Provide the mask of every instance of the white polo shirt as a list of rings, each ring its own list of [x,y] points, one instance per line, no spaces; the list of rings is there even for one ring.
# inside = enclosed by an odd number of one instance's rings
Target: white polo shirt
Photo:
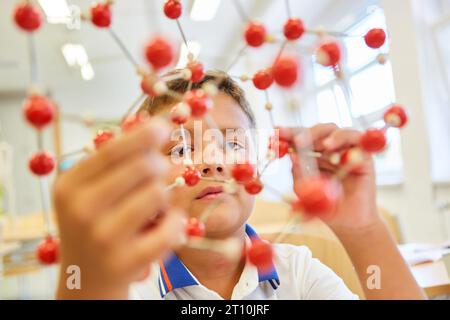
[[[308,247],[285,244],[273,244],[274,256],[273,266],[270,272],[262,273],[253,265],[247,262],[239,280],[232,293],[232,300],[291,300],[358,299],[357,295],[353,294],[333,271],[312,256]],[[219,300],[223,299],[220,295],[202,285],[174,253],[169,258],[156,264],[152,264],[149,277],[138,283],[133,284],[130,288],[130,299],[148,299],[153,300],[157,299],[180,300]],[[253,229],[247,225],[245,230],[250,238],[258,237]]]

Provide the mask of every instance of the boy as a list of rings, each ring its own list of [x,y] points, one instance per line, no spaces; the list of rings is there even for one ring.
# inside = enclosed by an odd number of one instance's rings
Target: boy
[[[182,174],[184,167],[181,160],[174,164],[174,159],[183,159],[187,151],[192,157],[211,145],[199,147],[188,139],[188,151],[179,142],[169,140],[170,128],[162,121],[155,117],[146,123],[106,144],[96,153],[59,178],[54,187],[55,208],[58,214],[61,242],[61,271],[57,299],[108,299],[353,299],[357,298],[332,271],[313,258],[307,248],[281,244],[274,245],[274,260],[271,272],[262,273],[243,258],[232,262],[209,250],[200,250],[181,245],[185,220],[182,213],[198,218],[213,203],[217,203],[206,222],[206,237],[213,239],[235,238],[244,245],[256,234],[247,224],[255,199],[240,186],[235,194],[225,193],[222,184],[213,181],[229,179],[230,166],[222,162],[202,158],[203,162],[195,165],[205,179],[192,187],[183,186],[173,189],[168,196],[164,189]],[[415,281],[389,233],[377,214],[373,160],[367,157],[361,169],[343,179],[343,195],[335,214],[327,223],[339,238],[352,260],[368,299],[423,299],[424,294]],[[236,83],[223,73],[209,72],[202,82],[194,84],[192,88],[200,88],[207,82],[219,83],[219,93],[213,98],[214,106],[208,113],[220,130],[252,129],[256,124],[242,90]],[[340,151],[358,144],[360,134],[356,131],[340,129],[330,123],[308,129],[316,152]],[[152,115],[165,115],[177,102],[171,95],[164,95],[160,97],[147,99],[142,108]],[[223,147],[212,145],[216,152],[246,153],[249,144],[244,135],[238,133],[230,138],[226,135]],[[81,270],[81,290],[66,289],[66,267],[77,264]],[[380,269],[381,288],[372,291],[366,285],[368,267],[375,265]],[[170,90],[183,94],[188,90],[189,81],[175,80],[168,83]],[[318,162],[319,168],[328,173],[336,169],[328,163]],[[282,134],[295,138],[299,130],[285,130]],[[134,284],[146,271],[150,264],[151,270],[145,280]],[[194,122],[191,118],[184,126],[189,132],[193,131]],[[156,225],[150,231],[143,231],[150,221]],[[299,171],[293,166],[294,181],[299,178]]]

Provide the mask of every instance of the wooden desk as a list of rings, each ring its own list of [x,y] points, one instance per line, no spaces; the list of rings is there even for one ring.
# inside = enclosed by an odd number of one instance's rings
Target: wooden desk
[[[4,222],[3,241],[8,242],[37,240],[42,239],[45,235],[44,216],[40,213],[27,214],[29,215],[18,216],[14,222],[11,217],[7,217]],[[52,216],[52,223],[54,226],[54,219]]]
[[[0,243],[0,258],[11,253],[20,248],[20,246],[21,246],[19,242],[9,242],[5,243]]]
[[[354,291],[358,291],[359,287],[354,285],[356,276],[349,275],[343,270],[336,269],[336,265],[332,265],[338,260],[345,259],[344,254],[338,253],[341,251],[337,246],[323,252],[322,246],[329,242],[333,242],[340,243],[336,236],[319,222],[313,222],[301,225],[293,230],[290,230],[291,234],[297,234],[303,238],[308,237],[313,237],[309,243],[305,243],[314,253],[318,253],[317,258],[330,267],[343,278],[344,282]],[[437,296],[450,295],[450,277],[447,272],[445,265],[443,261],[428,263],[412,266],[411,270],[417,282],[424,290],[428,297],[432,298]],[[272,241],[277,238],[279,231],[283,229],[284,224],[274,223],[275,224],[253,225],[259,234],[265,238]],[[348,268],[348,264],[342,263],[337,266]],[[339,252],[335,252],[337,249]]]
[[[24,244],[30,241],[38,241],[45,236],[44,219],[43,215],[40,213],[34,213],[16,217],[15,222],[11,217],[7,216],[4,222],[3,239],[4,243],[0,245],[0,251],[4,255],[0,254],[1,259],[0,263],[4,263],[3,270],[2,269],[3,276],[12,276],[21,275],[40,270],[42,266],[38,264],[28,262],[29,257],[24,255],[25,263],[15,263],[11,266],[9,262],[2,257],[20,249]],[[34,258],[34,253],[31,253],[30,257]]]
[[[450,278],[446,269],[445,265],[443,261],[436,261],[438,262],[433,262],[416,265],[411,267],[411,270],[415,278],[418,283],[425,291],[428,297],[434,297],[444,295],[450,295]]]
[[[5,273],[4,266],[4,261],[3,257],[17,250],[21,247],[21,244],[18,242],[10,242],[6,243],[0,243],[0,278],[6,275]]]

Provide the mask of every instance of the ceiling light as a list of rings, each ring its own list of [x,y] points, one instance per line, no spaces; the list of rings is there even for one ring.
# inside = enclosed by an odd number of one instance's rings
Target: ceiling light
[[[69,43],[62,46],[62,52],[68,66],[74,68],[80,68],[81,75],[84,80],[91,80],[94,78],[95,74],[94,70],[92,66],[89,61],[88,55],[84,46],[80,44],[71,44]]]
[[[62,52],[68,65],[71,67],[79,66],[80,67],[88,63],[88,58],[86,50],[83,45],[79,44],[73,44],[67,43],[69,44],[64,44],[62,47]]]
[[[95,75],[95,73],[91,64],[89,62],[81,67],[81,75],[84,80],[88,81],[93,79]]]
[[[67,0],[38,0],[38,1],[44,12],[46,16],[49,23],[57,24],[60,23],[64,24],[68,22],[71,18],[71,11],[66,1]]]

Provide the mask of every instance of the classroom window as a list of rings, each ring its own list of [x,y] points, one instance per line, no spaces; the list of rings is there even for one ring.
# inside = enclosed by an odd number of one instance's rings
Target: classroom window
[[[386,29],[386,22],[382,9],[377,9],[348,29],[346,33],[356,36],[343,39],[342,44],[346,60],[345,81],[337,80],[333,71],[314,63],[313,71],[316,88],[316,101],[318,109],[318,121],[323,122],[333,122],[345,127],[358,127],[363,128],[383,126],[383,121],[379,121],[385,108],[396,101],[391,64],[388,62],[380,65],[377,61],[377,55],[381,52],[389,53],[389,46],[387,42],[379,51],[369,49],[360,35],[364,35],[369,29],[377,27]],[[378,181],[379,185],[402,183],[402,163],[400,134],[398,130],[388,130],[389,147],[387,151],[377,156],[375,160],[378,171]]]

